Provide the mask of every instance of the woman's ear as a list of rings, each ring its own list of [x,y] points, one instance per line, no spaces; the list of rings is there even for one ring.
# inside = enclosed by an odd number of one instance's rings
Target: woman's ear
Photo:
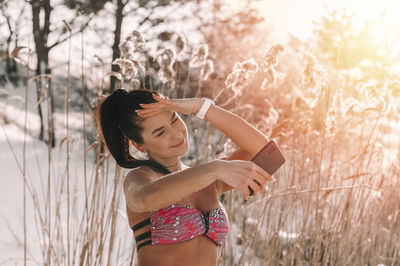
[[[129,141],[140,151],[144,153],[146,152],[145,147],[144,149],[143,145],[141,145],[130,139]]]

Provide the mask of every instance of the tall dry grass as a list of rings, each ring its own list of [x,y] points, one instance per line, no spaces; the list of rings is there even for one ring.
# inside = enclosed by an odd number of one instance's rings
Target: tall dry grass
[[[288,160],[285,166],[276,175],[277,183],[272,185],[260,198],[254,198],[250,203],[241,204],[241,194],[235,191],[227,194],[226,200],[231,219],[235,224],[237,234],[224,248],[219,261],[222,265],[250,265],[399,265],[399,193],[399,165],[400,159],[398,155],[399,138],[393,135],[388,142],[387,135],[398,129],[399,121],[398,108],[399,98],[393,97],[389,86],[380,88],[370,86],[369,91],[360,86],[358,98],[349,97],[344,98],[341,89],[330,88],[323,71],[314,71],[308,63],[303,76],[301,101],[296,100],[294,107],[287,111],[298,112],[274,128],[281,127],[279,142]],[[312,68],[324,69],[313,57]],[[306,96],[311,90],[318,90],[315,98]],[[236,254],[236,244],[242,245],[240,255]],[[321,109],[326,110],[321,117],[314,116]],[[398,157],[389,162],[387,154],[393,157],[396,153]],[[322,124],[315,130],[317,122]]]
[[[288,161],[274,176],[278,180],[259,196],[244,203],[241,192],[231,191],[220,197],[230,217],[231,230],[229,239],[219,251],[219,265],[400,265],[399,242],[400,223],[399,210],[399,158],[384,167],[385,154],[399,147],[399,139],[390,146],[384,137],[391,132],[391,126],[399,122],[399,115],[393,111],[400,98],[390,95],[391,87],[371,88],[370,94],[360,88],[360,98],[344,97],[340,89],[330,88],[321,65],[311,56],[305,58],[306,66],[296,95],[289,95],[281,101],[272,98],[279,89],[277,66],[279,56],[284,48],[280,45],[272,46],[263,59],[238,62],[228,76],[224,87],[205,91],[206,79],[212,71],[212,63],[208,57],[208,49],[204,46],[192,53],[188,47],[183,55],[186,43],[179,39],[177,48],[160,51],[158,61],[163,92],[170,97],[206,96],[214,99],[216,103],[240,115],[278,142]],[[69,131],[69,85],[67,85],[65,120],[61,122],[67,130],[58,150],[48,149],[47,166],[47,178],[41,177],[45,183],[41,186],[26,177],[24,170],[24,197],[33,203],[37,232],[42,258],[25,257],[24,262],[34,262],[39,265],[129,265],[136,261],[134,238],[127,223],[121,181],[128,170],[117,167],[104,148],[99,137],[87,147],[85,136],[79,150],[70,151],[69,144],[75,142]],[[184,117],[189,129],[191,149],[184,159],[187,164],[193,165],[231,153],[235,145],[205,121]],[[146,82],[146,74],[152,70],[145,44],[139,33],[135,32],[121,46],[122,57],[113,63],[119,64],[123,74],[109,72],[106,76],[115,75],[121,84],[135,89],[140,82]],[[86,116],[85,105],[84,43],[82,34],[82,126],[84,134],[94,128],[88,128],[91,119]],[[254,95],[268,99],[258,106],[245,103],[247,89],[258,78],[261,85]],[[75,156],[83,159],[76,166],[79,171],[72,177],[69,162]],[[54,153],[65,152],[64,161],[54,161]],[[100,97],[106,85],[101,78]],[[23,245],[28,250],[31,244],[29,240]],[[24,227],[32,222],[24,220]],[[88,173],[87,164],[93,171]],[[68,70],[67,81],[71,77]],[[26,97],[25,107],[29,104]],[[50,77],[44,77],[48,83]]]

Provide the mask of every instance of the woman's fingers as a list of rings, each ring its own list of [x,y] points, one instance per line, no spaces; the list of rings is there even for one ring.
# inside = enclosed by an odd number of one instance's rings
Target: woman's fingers
[[[141,107],[146,110],[147,109],[158,109],[166,107],[166,104],[161,102],[155,102],[157,103],[141,104],[140,105]]]
[[[162,101],[168,99],[168,98],[169,97],[165,96],[167,98],[163,98],[154,94],[153,93],[153,98],[157,100],[158,101]]]
[[[241,189],[243,193],[243,196],[246,201],[249,199],[250,191],[248,187],[246,185],[246,187]]]
[[[138,109],[140,110],[135,110],[138,115],[138,116],[143,117],[148,117],[161,112],[163,111],[159,109],[152,109],[148,110],[142,109]]]
[[[140,104],[140,106],[144,109],[149,109],[159,106],[159,103],[152,103],[150,104]]]
[[[161,108],[165,108],[169,106],[173,103],[173,100],[165,99],[153,94],[153,98],[158,101],[156,102],[144,104],[144,103],[139,105],[144,109],[150,109],[155,108],[159,109]]]
[[[253,180],[257,185],[258,186],[260,191],[262,190],[264,186],[258,182],[254,179]],[[257,195],[256,194],[255,195],[253,190],[249,185],[250,195],[251,196]]]
[[[158,109],[162,111],[175,111],[179,113],[185,114],[189,114],[193,113],[193,108],[198,100],[197,98],[178,99],[174,99],[162,98],[156,95],[153,95],[153,98],[158,101],[154,103],[143,104],[139,105],[145,110],[156,109]]]
[[[257,181],[257,183],[259,186],[261,190],[265,187],[267,181],[264,176],[263,176],[258,173],[254,175],[253,178],[256,183]]]
[[[251,175],[251,180],[250,178],[248,187],[250,191],[250,196],[256,196],[265,188],[267,180],[268,181],[275,181],[275,179],[271,176],[259,166],[253,163],[253,168]]]
[[[251,179],[248,185],[250,187],[249,191],[251,189],[253,192],[253,196],[257,196],[261,190],[261,188],[258,183],[259,182],[257,182],[253,179]]]
[[[138,112],[139,111],[135,110],[141,116],[145,117],[153,115],[160,112],[167,111],[181,111],[180,105],[180,101],[172,99],[173,100],[167,99],[165,99],[155,95],[153,95],[154,99],[158,100],[156,101],[158,102],[144,104],[140,104],[140,106],[144,109],[138,109],[142,111]]]
[[[263,169],[261,167],[254,163],[256,170],[256,172],[260,175],[267,181],[272,181],[272,182],[276,180]]]
[[[226,164],[230,164],[231,167],[225,167],[225,169],[220,175],[221,180],[235,188],[240,189],[243,193],[243,195],[246,200],[251,196],[256,196],[265,189],[267,181],[272,181],[275,179],[260,167],[253,162],[249,161],[239,160],[233,160],[231,161],[226,161]]]
[[[135,110],[138,115],[142,117],[146,117],[151,116],[158,113],[169,110],[170,109],[167,104],[166,104],[163,102],[155,102],[157,103],[144,104],[140,104],[140,106],[144,109],[141,109]]]
[[[263,184],[262,180],[260,184],[256,179],[253,179],[253,180],[260,188],[261,189],[262,189],[262,185]]]
[[[254,196],[254,192],[249,185],[248,188],[250,192],[249,196]]]

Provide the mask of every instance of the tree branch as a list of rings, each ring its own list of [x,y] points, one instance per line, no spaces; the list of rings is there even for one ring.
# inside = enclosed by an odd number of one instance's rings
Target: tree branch
[[[49,46],[49,49],[51,49],[60,44],[64,42],[70,38],[71,37],[81,32],[86,29],[86,28],[90,22],[93,18],[94,17],[90,18],[89,18],[87,22],[78,30],[70,34],[69,33],[65,35],[62,39],[57,40],[56,42]]]
[[[4,9],[4,5],[2,3],[0,6],[1,12],[2,10],[3,15],[6,19],[6,20],[10,33],[9,37],[10,39],[13,34],[13,31],[11,25],[10,18],[7,14]]]

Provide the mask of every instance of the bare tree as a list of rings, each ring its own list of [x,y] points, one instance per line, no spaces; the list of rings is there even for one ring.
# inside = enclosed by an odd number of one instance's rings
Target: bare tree
[[[130,0],[117,0],[116,6],[115,19],[114,41],[112,47],[112,58],[113,60],[120,57],[120,53],[119,46],[121,40],[121,36],[122,22],[124,17],[124,13],[123,12],[125,7],[129,1]],[[113,75],[110,78],[110,92],[116,89],[116,79]],[[116,72],[120,71],[120,69],[118,65],[113,64],[111,68],[111,70]]]
[[[119,48],[124,25],[123,23],[126,17],[135,17],[136,21],[134,25],[129,25],[134,30],[141,32],[145,28],[153,27],[167,22],[162,18],[157,18],[154,14],[161,8],[168,8],[173,3],[180,3],[183,5],[192,1],[174,0],[165,0],[161,1],[141,0],[132,1],[126,0],[103,0],[99,1],[89,0],[84,1],[72,0],[68,0],[71,4],[78,5],[87,12],[96,12],[103,8],[104,4],[107,2],[112,3],[114,11],[112,15],[115,21],[113,33],[112,54],[112,61],[113,61],[121,56]],[[117,83],[116,77],[110,75],[110,82],[109,93],[116,89]],[[111,65],[111,70],[115,72],[121,71],[118,65]],[[98,35],[101,35],[100,31]]]
[[[10,7],[10,2],[2,0],[0,0],[0,11],[4,18],[7,25],[8,35],[6,39],[6,74],[10,77],[16,76],[17,68],[16,63],[14,59],[10,57],[11,45],[13,39],[15,47],[19,46],[18,45],[18,36],[19,38],[18,32],[19,26],[22,20],[22,18],[26,10],[26,6],[23,1],[19,1],[22,5],[16,17],[11,16],[11,11],[14,7]]]
[[[120,52],[119,47],[121,40],[122,23],[125,16],[132,15],[132,14],[136,15],[139,8],[147,10],[146,14],[140,18],[135,30],[140,32],[142,27],[146,22],[150,23],[152,27],[156,26],[164,22],[162,19],[152,18],[153,12],[159,8],[165,7],[173,3],[185,3],[190,1],[165,0],[161,1],[155,1],[143,0],[135,1],[135,3],[126,10],[127,4],[134,1],[122,0],[116,0],[115,21],[114,40],[112,48],[113,52],[112,57],[112,61],[121,56]],[[110,78],[110,92],[116,89],[116,77],[112,76]],[[116,72],[120,71],[119,66],[113,64],[111,68],[112,71]]]
[[[43,81],[40,75],[43,74],[51,75],[51,69],[49,65],[49,53],[51,49],[64,42],[71,36],[66,32],[59,33],[56,41],[50,45],[48,42],[48,36],[52,33],[50,25],[51,25],[50,20],[53,8],[49,0],[30,0],[29,3],[32,9],[32,27],[35,46],[36,50],[37,60],[36,75],[40,77],[36,79],[37,83],[37,100],[40,101],[40,95],[42,94],[43,86]],[[45,84],[47,89],[47,95],[50,102],[50,107],[49,114],[50,118],[49,123],[49,137],[48,142],[51,142],[51,146],[54,148],[55,144],[54,123],[53,119],[54,103],[54,98],[51,83],[51,79],[49,79],[48,83]],[[38,111],[41,123],[39,139],[44,140],[44,125],[41,104],[38,104]],[[79,29],[72,32],[71,37],[85,29],[91,19],[89,18],[86,23],[77,28]],[[74,21],[70,21],[70,25],[74,25]]]

